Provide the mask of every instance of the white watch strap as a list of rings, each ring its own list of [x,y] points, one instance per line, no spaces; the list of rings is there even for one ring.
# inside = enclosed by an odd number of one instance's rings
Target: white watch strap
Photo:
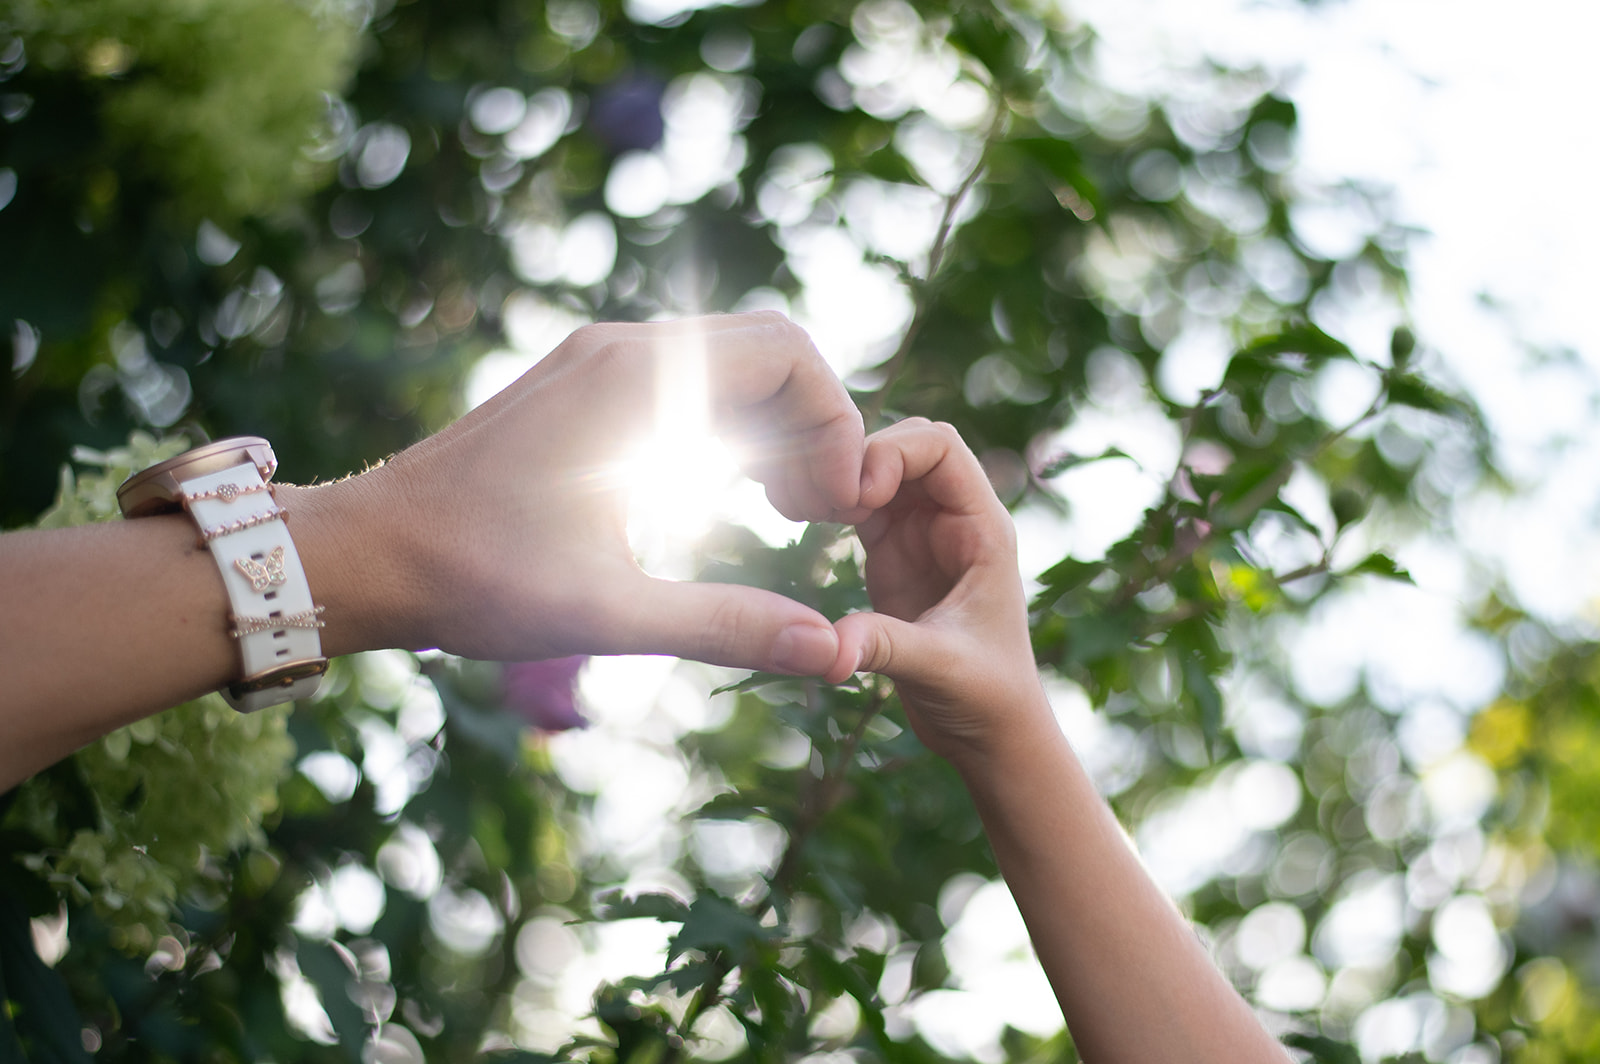
[[[185,502],[219,568],[229,597],[243,663],[245,689],[251,679],[296,663],[322,662],[318,614],[299,555],[280,510],[253,463],[247,463],[180,482]],[[313,694],[320,681],[320,669],[316,675],[289,677],[265,690],[223,689],[221,694],[237,709],[248,712]]]

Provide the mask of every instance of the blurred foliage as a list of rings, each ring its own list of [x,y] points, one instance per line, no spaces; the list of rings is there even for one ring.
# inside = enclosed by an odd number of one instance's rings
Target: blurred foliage
[[[1502,798],[1491,820],[1506,845],[1527,854],[1531,881],[1522,898],[1525,907],[1515,931],[1517,957],[1516,978],[1500,988],[1493,1000],[1497,1011],[1520,1026],[1527,1040],[1517,1059],[1542,1062],[1589,1061],[1600,1050],[1600,961],[1597,957],[1595,912],[1600,903],[1600,875],[1594,862],[1600,834],[1600,679],[1591,642],[1563,644],[1534,619],[1503,606],[1491,612],[1489,622],[1505,634],[1519,669],[1505,696],[1486,708],[1473,722],[1469,746],[1500,773]]]
[[[262,818],[277,807],[279,786],[290,771],[294,748],[286,733],[287,706],[248,716],[235,713],[218,695],[212,695],[114,731],[42,775],[20,791],[8,824],[32,840],[22,864],[73,905],[92,905],[114,945],[129,953],[148,954],[166,931],[180,898],[214,907],[222,902],[228,875],[223,863],[235,849],[263,847]],[[182,437],[159,441],[137,432],[128,446],[103,454],[80,450],[77,460],[97,467],[95,472],[75,477],[69,468],[62,469],[62,491],[56,505],[39,520],[39,527],[53,528],[118,518],[114,490],[129,475],[189,448]]]
[[[30,74],[17,82],[24,92],[37,80],[70,82],[93,103],[101,135],[73,147],[102,152],[84,207],[111,215],[123,182],[152,183],[171,199],[164,206],[188,224],[210,214],[223,223],[291,203],[317,183],[320,173],[311,148],[325,121],[325,94],[337,93],[347,82],[358,42],[355,10],[340,12],[338,3],[297,5],[264,0],[250,2],[119,0],[68,3],[61,0],[18,0],[7,7],[9,30],[23,43]],[[47,148],[24,143],[21,150]]]
[[[1588,651],[1489,601],[1475,628],[1516,666],[1459,749],[1413,741],[1433,719],[1368,678],[1324,699],[1294,681],[1293,641],[1346,597],[1410,580],[1393,547],[1442,517],[1441,500],[1495,482],[1491,440],[1403,321],[1405,237],[1366,190],[1310,188],[1294,170],[1295,106],[1259,71],[1181,71],[1169,96],[1131,97],[1102,77],[1092,34],[1056,9],[976,3],[771,3],[670,12],[611,2],[16,1],[0,9],[0,321],[10,328],[12,368],[0,374],[0,524],[103,518],[121,471],[208,436],[263,434],[293,478],[337,476],[399,449],[460,413],[466,376],[487,352],[547,343],[549,325],[778,304],[827,327],[830,274],[875,286],[888,325],[860,322],[849,382],[871,417],[921,414],[956,424],[1011,505],[1070,527],[1085,476],[1129,476],[1148,487],[1148,506],[1107,550],[1068,539],[1041,572],[1033,605],[1035,650],[1065,718],[1080,698],[1100,744],[1085,760],[1137,838],[1205,800],[1245,803],[1252,780],[1277,794],[1181,892],[1228,974],[1307,1053],[1332,1062],[1387,1054],[1457,1062],[1591,1059],[1595,1048],[1597,689]],[[685,772],[698,809],[654,864],[598,842],[605,798],[563,776],[554,747],[504,711],[496,666],[389,652],[336,663],[320,696],[294,714],[234,719],[207,699],[111,736],[21,788],[7,813],[0,971],[22,1053],[70,1060],[80,1044],[128,1060],[776,1059],[836,1050],[887,1062],[945,1059],[907,1017],[921,994],[962,983],[945,953],[946,887],[996,873],[958,777],[917,745],[889,688],[754,678],[712,697],[699,725],[649,724],[653,755]],[[855,552],[829,528],[774,549],[741,528],[720,528],[703,543],[703,576],[771,586],[837,615],[865,604]],[[599,986],[584,1024],[560,1019],[557,975],[606,926],[657,920],[671,933],[666,970]],[[753,876],[721,872],[681,836],[729,821],[780,839],[772,863]],[[1492,986],[1452,982],[1433,924],[1450,918],[1484,931]],[[1445,768],[1492,781],[1493,806],[1455,820],[1427,797]],[[1335,934],[1361,908],[1397,913],[1375,953],[1343,955]],[[997,1052],[1013,1061],[1076,1059],[1068,1040],[1006,1031]],[[65,905],[69,943],[50,978],[26,947]],[[1306,217],[1313,208],[1347,218],[1360,236],[1334,255]],[[347,889],[379,898],[371,926],[328,915]],[[1246,944],[1268,918],[1290,929],[1267,961]]]

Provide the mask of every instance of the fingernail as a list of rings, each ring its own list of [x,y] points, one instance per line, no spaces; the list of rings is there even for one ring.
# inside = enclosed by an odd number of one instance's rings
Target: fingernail
[[[781,630],[774,643],[772,653],[773,664],[777,670],[804,675],[820,675],[833,664],[837,650],[837,641],[832,629],[808,624],[796,624]]]

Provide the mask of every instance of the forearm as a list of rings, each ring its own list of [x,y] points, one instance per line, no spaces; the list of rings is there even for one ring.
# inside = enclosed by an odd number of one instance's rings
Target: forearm
[[[751,466],[782,513],[799,520],[859,520],[863,423],[847,392],[802,331],[779,315],[763,312],[667,323],[594,325],[579,330],[516,383],[446,430],[360,477],[312,489],[275,488],[321,616],[325,657],[376,647],[436,647],[469,657],[515,661],[582,653],[671,653],[727,665],[816,674],[837,660],[838,639],[826,618],[807,606],[759,588],[652,580],[638,568],[626,540],[626,490],[616,472],[646,437],[662,374],[692,362],[700,368],[721,428],[747,445]],[[102,733],[239,677],[242,663],[229,637],[225,585],[183,518],[151,518],[70,532],[0,537],[0,788],[5,788]]]
[[[180,514],[42,532],[18,532],[0,536],[0,731],[0,792],[109,731],[239,679],[240,659],[229,629],[227,596],[214,560],[198,543],[194,524]],[[283,486],[276,489],[317,603],[327,606],[321,644],[327,657],[387,644],[384,616],[402,612],[383,603],[394,592],[394,580],[373,578],[386,564],[375,548],[358,555],[351,531],[377,519],[370,485],[349,481],[312,489]]]
[[[1026,921],[1040,961],[1051,982],[1079,1052],[1095,1064],[1156,1061],[1255,1062],[1282,1064],[1287,1056],[1213,964],[1188,923],[1145,872],[1107,805],[1100,799],[1064,737],[1045,712],[1033,733],[989,754],[982,763],[959,766],[978,807],[1002,871]]]
[[[866,584],[876,611],[841,618],[839,657],[826,675],[833,683],[862,668],[892,677],[918,736],[959,770],[975,800],[1000,865],[1083,1058],[1098,1063],[1170,1061],[1284,1064],[1287,1057],[1213,965],[1183,918],[1145,872],[1069,747],[1034,672],[1026,603],[1017,569],[1014,528],[976,458],[950,427],[909,418],[874,435],[867,443],[861,504],[877,511],[858,527],[866,554]]]

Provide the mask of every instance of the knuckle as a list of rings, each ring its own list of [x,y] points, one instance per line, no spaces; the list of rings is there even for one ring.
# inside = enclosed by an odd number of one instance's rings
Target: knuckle
[[[612,323],[600,323],[580,326],[547,357],[547,361],[558,362],[565,367],[589,366],[603,369],[617,361],[620,349],[624,346],[622,336]]]
[[[793,327],[797,328],[789,317],[782,312],[775,309],[766,308],[747,312],[751,321],[762,326],[777,329]]]
[[[862,668],[875,673],[888,673],[893,667],[893,643],[881,628],[875,627],[869,631],[862,659]]]
[[[568,343],[580,351],[591,352],[602,349],[610,340],[615,335],[607,323],[592,323],[581,326],[570,335]]]
[[[634,338],[613,328],[594,326],[597,331],[585,339],[585,345],[581,352],[581,368],[576,374],[596,397],[593,401],[605,406],[628,405],[637,400],[653,379],[647,374],[641,375],[641,356],[647,352]]]
[[[837,410],[807,432],[808,437],[813,441],[831,445],[837,442],[848,441],[858,446],[863,437],[864,421],[860,411],[846,398],[842,398]]]
[[[764,326],[772,331],[776,340],[783,346],[801,351],[813,358],[820,359],[820,355],[814,345],[812,339],[807,331],[781,312],[774,310],[760,312],[768,317]]]
[[[637,335],[623,322],[596,322],[591,325],[581,325],[573,335],[590,358],[613,358],[629,350],[637,349]]]
[[[998,521],[995,536],[996,541],[1006,553],[1014,555],[1018,548],[1018,540],[1015,525],[1009,514],[1002,510],[1002,519]]]

